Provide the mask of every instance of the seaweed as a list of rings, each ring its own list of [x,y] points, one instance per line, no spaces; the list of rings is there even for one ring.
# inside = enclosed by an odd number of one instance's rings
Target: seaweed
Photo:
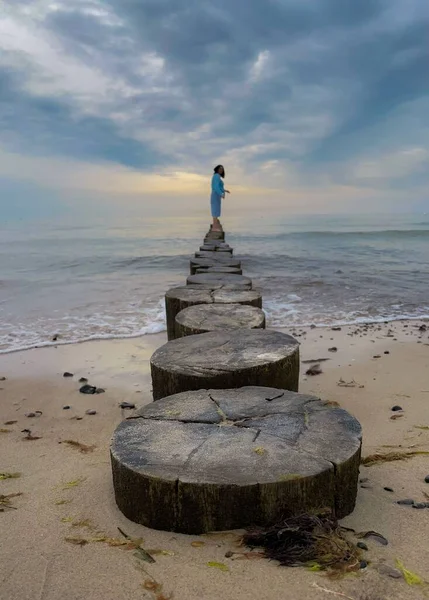
[[[82,453],[86,453],[93,452],[96,447],[95,445],[87,445],[74,440],[65,440],[61,442],[60,442],[68,445],[78,450]]]
[[[11,499],[17,497],[21,496],[23,494],[20,492],[16,493],[12,493],[7,495],[1,495],[0,493],[0,510],[4,511],[4,508],[15,509],[17,508],[12,505]]]
[[[334,516],[327,510],[323,510],[316,514],[304,514],[292,517],[266,528],[257,528],[246,532],[243,537],[243,544],[251,548],[262,548],[266,558],[279,561],[280,565],[293,567],[304,566],[313,570],[326,571],[333,577],[360,570],[360,549],[344,537],[342,530]]]
[[[21,473],[17,472],[0,472],[0,480],[4,480],[12,478],[17,478],[21,477]]]
[[[368,467],[373,465],[402,460],[407,460],[415,456],[422,455],[429,455],[429,451],[423,451],[415,450],[417,451],[397,452],[389,452],[384,454],[378,453],[373,454],[368,456],[361,459],[361,464]]]

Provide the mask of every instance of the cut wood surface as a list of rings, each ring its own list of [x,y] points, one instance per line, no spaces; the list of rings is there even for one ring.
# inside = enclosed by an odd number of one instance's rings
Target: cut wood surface
[[[242,275],[242,268],[220,265],[213,265],[209,267],[197,267],[195,274],[204,273],[228,273],[233,274]]]
[[[219,289],[205,289],[205,286],[191,286],[178,287],[168,290],[165,296],[166,319],[167,325],[167,334],[169,340],[175,339],[176,335],[175,328],[175,318],[178,313],[187,307],[195,305],[216,303],[227,304],[240,304],[254,306],[262,309],[262,296],[257,290],[235,290],[223,289],[219,284]]]
[[[217,389],[239,387],[246,385],[269,385],[283,389],[298,390],[299,368],[299,343],[291,336],[278,331],[262,329],[238,329],[227,331],[215,331],[173,340],[165,344],[155,351],[151,358],[151,368],[153,395],[154,400],[184,391],[213,388]]]
[[[252,306],[237,304],[217,304],[202,304],[188,307],[177,314],[175,326],[176,338],[204,333],[212,331],[242,328],[250,329],[265,328],[265,313],[259,308]]]
[[[236,259],[228,258],[218,258],[218,256],[225,257],[222,253],[221,255],[216,255],[216,257],[210,258],[192,258],[190,261],[190,275],[196,274],[196,270],[199,268],[207,268],[217,266],[223,266],[228,267],[241,268],[241,261]]]
[[[233,252],[231,248],[231,252],[219,252],[211,250],[204,250],[196,251],[195,254],[195,258],[214,258],[217,260],[221,260],[222,258],[226,260],[228,260],[232,258]]]
[[[244,387],[240,389],[202,390],[177,394],[148,405],[120,424],[114,433],[111,445],[111,459],[116,503],[126,517],[147,527],[191,534],[250,527],[254,525],[265,526],[290,516],[330,507],[340,519],[353,511],[357,492],[361,444],[361,428],[359,422],[343,409],[331,406],[314,397],[268,387]]]
[[[197,285],[204,284],[217,284],[228,285],[237,289],[252,289],[252,283],[251,279],[241,275],[216,273],[190,275],[187,279],[187,284]]]
[[[200,247],[200,251],[225,252],[230,252],[233,250],[229,245],[219,242],[215,243],[204,244]]]

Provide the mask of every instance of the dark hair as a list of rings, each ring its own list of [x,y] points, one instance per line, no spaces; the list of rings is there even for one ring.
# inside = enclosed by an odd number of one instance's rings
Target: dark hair
[[[223,169],[223,173],[224,174],[220,175],[223,179],[225,176],[225,170],[223,166],[224,165],[217,165],[214,169],[214,173],[218,173],[219,175],[219,171],[221,167]]]

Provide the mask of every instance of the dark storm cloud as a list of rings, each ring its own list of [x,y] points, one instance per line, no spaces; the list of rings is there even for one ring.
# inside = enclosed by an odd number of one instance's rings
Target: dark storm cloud
[[[300,159],[302,168],[364,155],[373,142],[372,131],[403,105],[429,94],[427,32],[428,12],[421,0],[409,0],[409,7],[399,0],[326,0],[320,3],[309,0],[206,0],[80,0],[73,3],[57,2],[55,9],[37,15],[40,28],[57,43],[61,54],[74,62],[63,67],[73,75],[63,81],[58,75],[52,93],[41,85],[50,74],[46,63],[41,71],[39,61],[0,62],[2,75],[0,109],[2,139],[29,146],[36,152],[54,151],[86,159],[107,159],[132,166],[147,167],[169,164],[202,165],[225,150],[243,152],[251,162]],[[79,72],[74,76],[75,64],[83,64],[100,77],[101,92],[82,75],[82,92],[79,88]],[[20,2],[7,3],[16,22],[28,23],[28,15],[19,11]],[[39,80],[27,87],[26,77],[33,77],[36,68]],[[249,159],[247,147],[255,147]],[[413,144],[413,135],[409,132],[408,143]]]

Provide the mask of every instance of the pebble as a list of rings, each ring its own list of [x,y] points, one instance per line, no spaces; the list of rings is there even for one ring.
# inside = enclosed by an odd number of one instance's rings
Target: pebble
[[[90,409],[86,410],[85,414],[89,415],[93,415],[97,414],[97,411],[94,409]]]
[[[413,508],[418,509],[422,509],[427,508],[427,503],[423,502],[415,502],[412,506]]]
[[[233,556],[233,552],[231,551],[227,551],[225,554],[225,558],[231,558]]]
[[[398,500],[397,503],[399,505],[411,506],[414,505],[415,501],[412,499],[401,499],[403,500]]]
[[[36,413],[32,412],[28,412],[30,413],[26,413],[25,416],[29,418],[33,418],[36,417]]]
[[[384,487],[384,490],[388,492],[392,492],[393,494],[394,490],[392,488],[388,487]]]
[[[89,380],[87,378],[83,377],[82,376],[79,380],[80,383],[85,383]]]
[[[92,385],[84,384],[79,390],[80,393],[87,394],[95,394],[97,388],[94,386],[90,386]]]
[[[360,562],[360,569],[363,569],[367,567],[368,565],[367,561],[363,560],[361,561]]]
[[[338,348],[337,350],[337,347],[332,347],[327,350],[330,352],[337,352]]]
[[[368,551],[368,549],[367,545],[363,542],[358,542],[357,545],[358,548]]]
[[[390,353],[390,351],[384,351],[385,356],[386,355],[389,355]]]
[[[121,402],[119,406],[123,409],[135,409],[135,404],[133,403],[125,402]]]
[[[401,406],[397,405],[396,405],[392,407],[391,410],[396,412],[397,411],[401,411],[403,410]]]
[[[341,331],[342,329],[341,327],[337,326],[338,327],[333,327],[331,328],[333,332],[334,331]]]
[[[104,392],[106,391],[102,388],[96,388],[96,389],[95,393],[98,394],[106,393]]]
[[[6,381],[6,377],[5,376],[1,376],[0,379],[0,381]]]
[[[381,563],[378,567],[378,573],[383,574],[397,579],[402,578],[402,574],[399,570],[388,565],[382,564]]]
[[[429,475],[427,475],[424,480],[426,483],[429,483]]]
[[[376,359],[381,358],[381,355],[374,355],[373,358]]]
[[[63,410],[68,410],[72,407],[69,405],[65,405],[64,407],[63,405]]]
[[[74,375],[74,374],[70,372],[67,372],[67,371],[63,373],[63,377],[67,378],[75,376]]]

